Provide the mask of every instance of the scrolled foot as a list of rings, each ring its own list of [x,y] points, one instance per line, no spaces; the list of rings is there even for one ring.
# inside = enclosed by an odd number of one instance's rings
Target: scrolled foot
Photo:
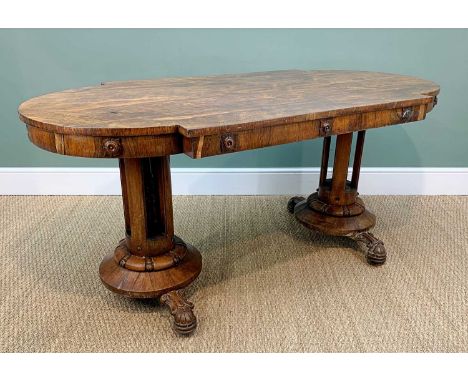
[[[173,324],[174,331],[179,334],[186,335],[190,334],[196,329],[197,325],[197,321],[196,317],[193,312],[194,304],[184,298],[182,290],[175,290],[167,293],[161,296],[160,301],[164,304],[169,307],[171,313],[174,319]]]
[[[378,266],[384,264],[387,256],[385,247],[383,242],[375,237],[372,233],[368,232],[359,232],[350,234],[349,237],[358,242],[362,243],[367,247],[366,258],[367,262],[371,265]]]
[[[305,199],[304,197],[294,196],[296,197],[292,197],[288,202],[287,207],[289,213],[294,213],[295,206],[302,201],[306,200]]]

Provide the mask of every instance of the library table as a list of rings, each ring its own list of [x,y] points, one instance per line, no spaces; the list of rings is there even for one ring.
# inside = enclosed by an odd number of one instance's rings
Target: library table
[[[365,206],[357,191],[365,136],[368,129],[423,120],[436,104],[439,86],[433,82],[408,76],[372,72],[323,70],[319,71],[287,70],[257,73],[200,77],[172,78],[102,83],[96,86],[67,90],[32,98],[19,106],[19,118],[26,124],[29,138],[35,145],[57,154],[98,158],[119,158],[125,228],[125,237],[113,252],[104,257],[99,269],[101,280],[112,291],[134,298],[157,298],[171,310],[175,332],[183,334],[192,333],[197,323],[192,304],[184,298],[182,290],[196,279],[202,268],[202,259],[198,250],[174,234],[170,167],[169,162],[170,155],[184,153],[192,158],[200,158],[323,137],[323,144],[320,179],[317,190],[307,198],[293,197],[286,206],[299,222],[310,229],[337,236],[346,236],[362,244],[368,264],[381,266],[386,260],[385,244],[368,231],[375,225],[375,217]],[[328,179],[327,172],[332,135],[336,137],[332,176]],[[353,135],[356,131],[357,136],[351,176],[348,181],[348,171]]]

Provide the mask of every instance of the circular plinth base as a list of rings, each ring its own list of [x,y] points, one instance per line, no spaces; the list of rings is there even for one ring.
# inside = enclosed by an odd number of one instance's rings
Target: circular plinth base
[[[287,208],[291,210],[291,204],[294,204],[293,199],[298,202],[294,206],[293,212],[297,220],[306,227],[329,235],[338,236],[346,236],[352,233],[366,231],[375,226],[375,215],[365,209],[361,214],[354,216],[333,216],[318,212],[310,208],[306,200],[299,201],[298,198],[293,198]],[[364,205],[361,200],[358,201]]]
[[[202,267],[202,259],[198,250],[187,243],[187,252],[183,259],[175,266],[163,270],[155,271],[133,271],[120,266],[115,259],[114,254],[110,254],[105,257],[101,263],[99,270],[101,280],[106,287],[112,291],[133,298],[157,298],[170,291],[180,289],[185,287],[195,280],[201,271]]]

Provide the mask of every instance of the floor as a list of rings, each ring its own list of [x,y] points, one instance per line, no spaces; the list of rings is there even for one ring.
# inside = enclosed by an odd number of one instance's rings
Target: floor
[[[175,197],[174,206],[176,233],[203,253],[204,268],[199,278],[187,291],[199,320],[198,330],[189,338],[179,337],[170,330],[170,313],[154,301],[135,301],[115,295],[101,285],[97,272],[101,257],[111,252],[123,235],[122,203],[119,197],[85,196],[63,197],[9,197],[0,197],[0,351],[5,352],[468,352],[468,197],[367,196],[363,199],[378,218],[374,234],[385,242],[389,256],[386,265],[376,268],[367,265],[358,245],[344,238],[333,238],[310,232],[298,224],[286,210],[287,197],[221,197],[217,196]]]

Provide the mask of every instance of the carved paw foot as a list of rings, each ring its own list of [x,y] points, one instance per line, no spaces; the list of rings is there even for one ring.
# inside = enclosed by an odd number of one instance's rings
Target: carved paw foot
[[[354,240],[362,243],[367,247],[366,258],[367,262],[371,265],[377,266],[385,264],[387,254],[384,245],[382,241],[377,239],[372,233],[368,232],[360,232],[358,233],[353,233],[349,236]]]
[[[187,335],[191,333],[195,330],[197,325],[197,321],[196,317],[193,312],[194,304],[184,298],[182,290],[175,290],[167,293],[161,296],[160,301],[167,306],[168,306],[173,317],[173,327],[176,333],[181,334]]]
[[[288,202],[287,207],[289,213],[294,213],[294,209],[296,205],[305,199],[304,197],[294,196],[296,197],[292,197]]]

